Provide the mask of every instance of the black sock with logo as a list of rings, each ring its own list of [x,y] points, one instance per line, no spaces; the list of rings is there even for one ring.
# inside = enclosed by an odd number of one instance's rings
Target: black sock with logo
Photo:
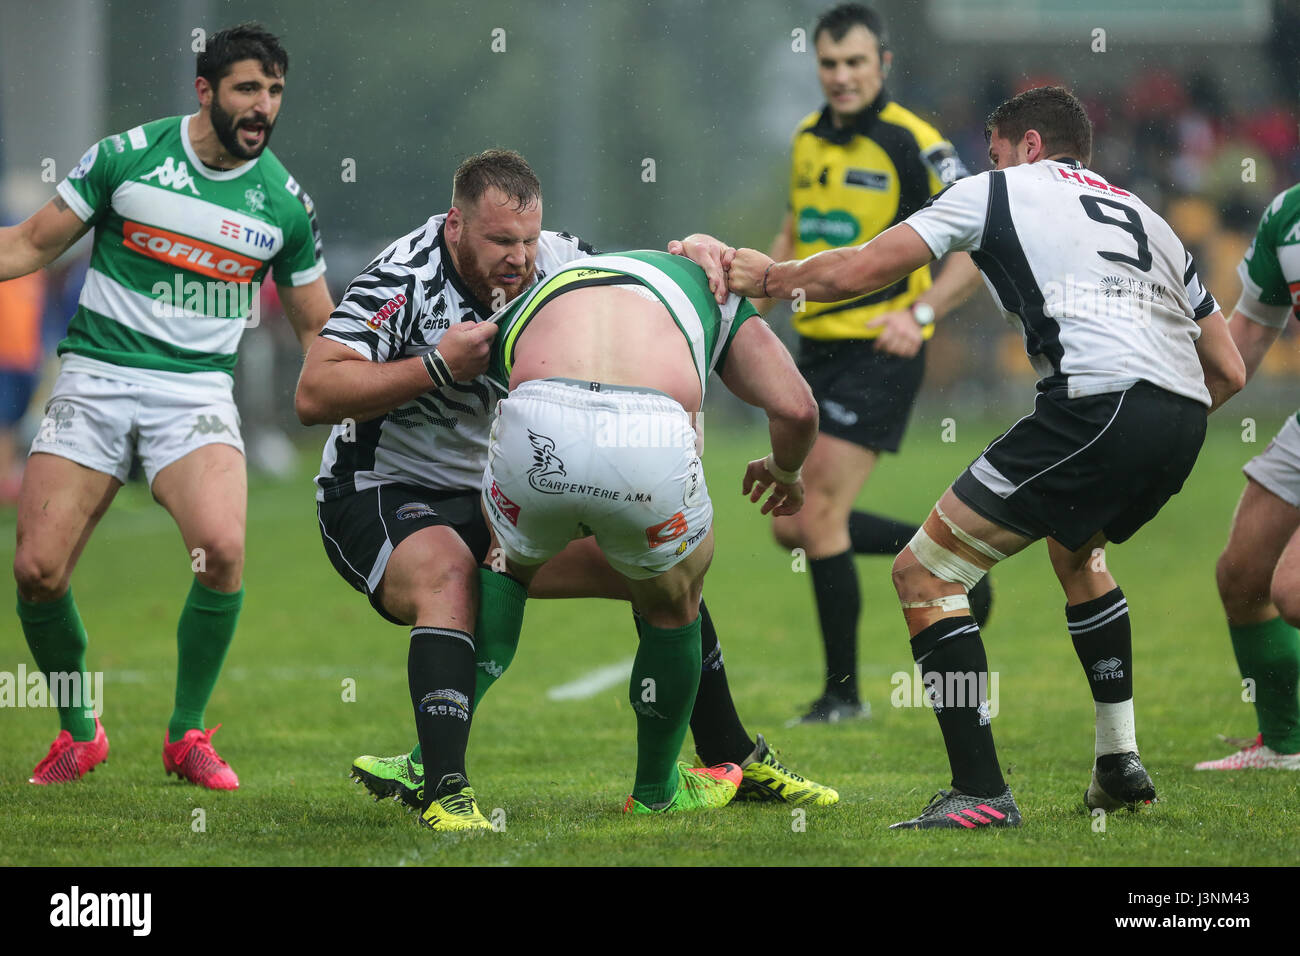
[[[911,638],[912,651],[940,726],[951,767],[953,787],[966,794],[987,797],[999,796],[1006,787],[997,757],[992,734],[988,690],[989,684],[987,660],[977,624],[971,616],[942,618]]]
[[[1101,597],[1075,605],[1066,607],[1067,624],[1077,656],[1088,678],[1094,701],[1104,703],[1122,703],[1133,698],[1131,629],[1127,602],[1120,588],[1116,588]]]
[[[465,757],[470,729],[476,674],[474,640],[466,631],[447,628],[418,626],[411,629],[408,663],[408,681],[425,773],[425,804],[431,801],[436,786],[447,773],[465,774]]]
[[[857,649],[857,630],[861,607],[860,589],[852,549],[837,555],[810,560],[809,564],[826,658],[826,675],[825,694],[856,705],[859,701],[856,667]]]

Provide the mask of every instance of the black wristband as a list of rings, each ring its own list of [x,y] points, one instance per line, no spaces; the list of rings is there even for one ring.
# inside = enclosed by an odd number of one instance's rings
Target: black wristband
[[[422,361],[426,371],[435,387],[440,388],[450,384],[454,380],[444,359],[436,350],[422,356]]]

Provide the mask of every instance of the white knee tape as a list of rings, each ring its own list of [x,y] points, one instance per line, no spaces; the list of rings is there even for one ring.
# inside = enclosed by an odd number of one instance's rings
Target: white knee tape
[[[938,516],[960,541],[992,559],[994,563],[1004,560],[1008,556],[982,541],[972,536],[950,520],[936,503],[935,510]]]
[[[945,596],[931,600],[915,602],[902,602],[901,607],[905,609],[914,608],[938,608],[944,611],[967,609],[970,607],[967,594]]]
[[[933,574],[942,580],[962,584],[968,590],[976,585],[985,575],[986,571],[968,560],[951,552],[934,542],[922,526],[916,533],[909,543],[909,547],[922,565]]]

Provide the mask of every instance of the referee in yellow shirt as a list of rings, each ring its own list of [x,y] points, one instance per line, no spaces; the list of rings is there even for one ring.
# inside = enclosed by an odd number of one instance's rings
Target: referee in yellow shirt
[[[856,661],[857,629],[861,606],[853,554],[896,554],[912,538],[917,526],[852,508],[880,453],[898,451],[924,372],[924,343],[934,332],[934,321],[965,300],[981,281],[967,253],[952,253],[934,283],[928,267],[877,293],[837,303],[808,303],[792,317],[800,337],[798,362],[818,401],[821,424],[818,439],[803,468],[807,503],[797,515],[774,519],[774,535],[785,548],[803,547],[808,558],[827,660],[825,692],[799,721],[809,723],[840,721],[870,714],[859,698]],[[847,3],[826,11],[813,32],[819,76],[828,104],[800,121],[793,138],[789,209],[770,253],[775,260],[801,259],[829,248],[860,244],[909,216],[950,183],[967,174],[954,149],[932,126],[890,99],[883,86],[892,61],[881,16],[861,4]],[[987,578],[969,594],[973,613],[982,625],[990,603]]]

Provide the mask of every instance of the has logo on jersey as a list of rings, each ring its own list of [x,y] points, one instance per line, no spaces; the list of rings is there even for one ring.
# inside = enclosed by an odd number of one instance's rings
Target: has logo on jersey
[[[275,243],[275,237],[269,233],[250,226],[242,225],[238,222],[227,219],[221,219],[219,228],[219,232],[221,236],[241,241],[260,249],[273,250]]]
[[[1061,181],[1069,181],[1105,192],[1124,197],[1131,197],[1132,193],[1100,180],[1084,175],[1077,171],[1064,169],[1060,167],[1055,167],[1055,171],[1058,175]]]
[[[877,191],[884,191],[889,189],[890,183],[890,177],[887,172],[861,169],[846,169],[844,177],[844,185],[856,186]]]
[[[247,189],[244,194],[245,203],[249,210],[255,213],[261,213],[265,206],[266,196],[260,185]]]
[[[198,196],[199,192],[184,160],[177,162],[173,157],[168,156],[163,164],[141,177],[142,181],[156,180],[157,184],[177,190],[188,189],[192,195]]]
[[[797,224],[799,238],[802,243],[811,243],[823,241],[833,246],[840,246],[852,243],[861,234],[861,227],[857,219],[850,213],[844,210],[831,210],[824,213],[812,207],[808,207],[800,211]]]
[[[148,225],[126,220],[123,225],[124,245],[141,254],[162,262],[176,265],[210,278],[248,282],[263,264],[259,261],[202,241]]]
[[[97,144],[86,151],[78,163],[68,174],[68,179],[76,180],[84,178],[91,170],[97,158],[99,149]]]
[[[389,300],[375,313],[367,321],[367,325],[373,329],[379,329],[383,323],[408,301],[404,293],[400,293]]]

